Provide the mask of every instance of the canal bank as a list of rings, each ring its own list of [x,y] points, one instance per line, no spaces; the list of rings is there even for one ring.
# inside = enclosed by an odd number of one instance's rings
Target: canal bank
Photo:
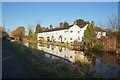
[[[68,60],[73,63],[76,62],[80,62],[81,65],[83,63],[84,65],[87,61],[87,64],[89,61],[89,64],[91,68],[91,69],[89,68],[87,68],[103,75],[103,77],[107,77],[114,78],[118,77],[119,71],[120,71],[119,54],[108,53],[100,52],[99,53],[95,52],[94,53],[92,52],[84,53],[86,52],[80,51],[72,50],[68,48],[54,45],[37,43],[35,44],[29,43],[28,42],[26,46],[30,47],[35,48],[38,50],[43,51],[48,54],[45,54],[45,57],[49,58],[51,60],[57,60],[61,61],[61,59],[62,58],[64,58]],[[60,58],[58,57],[62,57]],[[102,67],[99,67],[100,66]]]
[[[62,51],[60,47],[56,46],[49,45],[44,46],[39,44],[33,44],[27,43],[25,47],[22,42],[20,45],[20,43],[14,42],[10,42],[8,43],[12,46],[11,47],[17,56],[21,63],[25,66],[26,70],[30,73],[32,78],[67,78],[118,78],[119,76],[120,68],[119,63],[115,62],[118,61],[118,55],[106,54],[104,55],[103,53],[102,55],[100,54],[96,55],[96,52],[94,55],[93,53],[87,54],[83,53],[85,52],[80,53],[75,51],[71,51],[69,50],[71,49],[66,49],[62,47]],[[57,54],[65,54],[67,59],[69,60],[67,56],[68,55],[71,60],[71,58],[73,58],[74,55],[71,57],[72,52],[77,55],[80,57],[76,59],[80,60],[78,61],[68,63],[70,62],[68,62],[59,55],[57,55],[55,58],[54,55],[47,52],[45,52],[45,49],[53,49],[53,51],[56,50],[60,52]],[[92,62],[90,64],[84,63],[85,59]],[[46,47],[44,48],[44,52],[43,50],[39,50],[43,47]],[[71,52],[68,54],[65,51],[65,50]],[[60,56],[59,59],[57,56]]]
[[[31,72],[32,77],[37,78],[45,77],[48,78],[52,77],[59,78],[77,78],[94,77],[92,78],[96,77],[100,77],[100,75],[98,75],[89,69],[90,66],[88,64],[84,64],[79,62],[71,63],[66,62],[68,63],[65,62],[67,61],[61,60],[62,61],[54,59],[52,60],[49,58],[45,57],[46,52],[31,48],[29,48],[21,44],[14,42],[12,43],[10,42],[14,51],[16,51],[16,53],[18,56],[20,60],[29,72],[30,74]]]

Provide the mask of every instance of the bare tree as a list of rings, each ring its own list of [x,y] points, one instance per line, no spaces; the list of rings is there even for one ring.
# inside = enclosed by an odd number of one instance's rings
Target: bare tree
[[[110,16],[106,22],[106,25],[110,30],[114,32],[118,31],[118,17],[114,15],[111,16],[111,18]]]
[[[116,39],[117,43],[117,47],[120,47],[120,36],[119,38],[120,34],[120,30],[119,21],[120,21],[118,17],[114,15],[110,16],[112,17],[109,17],[106,23],[106,26],[108,26],[108,29],[112,32],[108,34],[113,35],[113,38],[114,36],[117,40]]]
[[[106,24],[101,21],[103,20],[101,20],[97,23],[96,24],[97,26],[102,28],[105,29],[106,28]]]
[[[28,31],[32,30],[30,31],[34,32],[34,27],[36,26],[29,24],[28,27]]]

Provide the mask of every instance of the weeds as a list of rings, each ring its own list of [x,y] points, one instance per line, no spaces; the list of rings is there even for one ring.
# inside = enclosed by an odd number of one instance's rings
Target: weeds
[[[26,68],[33,78],[39,78],[41,77],[46,78],[44,77],[49,78],[53,77],[56,78],[80,78],[87,77],[91,77],[95,76],[93,75],[92,74],[89,70],[89,66],[83,65],[85,64],[77,63],[67,63],[61,62],[57,60],[52,60],[48,58],[45,57],[45,55],[46,53],[42,51],[40,51],[36,49],[25,47],[24,45],[17,43],[18,42],[12,43],[10,41],[10,45],[11,44],[14,51],[18,57],[20,61]]]

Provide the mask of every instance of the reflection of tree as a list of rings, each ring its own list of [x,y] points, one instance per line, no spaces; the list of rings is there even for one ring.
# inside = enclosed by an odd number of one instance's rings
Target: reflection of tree
[[[62,47],[59,47],[59,51],[62,52]]]
[[[60,62],[62,62],[62,58],[60,58]]]
[[[92,66],[95,71],[96,60],[96,56],[92,56],[92,61],[91,59],[92,63]]]
[[[66,51],[66,48],[64,48],[64,51]]]
[[[52,54],[50,54],[50,59],[52,59]]]
[[[54,50],[54,48],[51,49]]]

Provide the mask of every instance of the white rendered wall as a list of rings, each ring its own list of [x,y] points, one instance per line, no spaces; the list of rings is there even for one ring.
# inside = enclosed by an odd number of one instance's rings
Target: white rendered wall
[[[38,40],[40,40],[39,36],[40,37],[44,37],[44,38],[47,42],[47,38],[48,36],[51,42],[52,36],[54,37],[54,41],[57,42],[61,42],[61,39],[59,38],[61,34],[62,38],[62,42],[68,42],[68,43],[72,42],[79,39],[77,38],[80,37],[80,41],[82,41],[82,37],[84,36],[84,31],[87,27],[89,25],[84,26],[84,28],[80,28],[79,26],[75,25],[73,26],[68,29],[60,30],[56,31],[52,31],[48,32],[38,33]],[[69,39],[72,38],[72,40]],[[71,32],[72,29],[72,34]],[[79,30],[79,34],[78,32]]]

